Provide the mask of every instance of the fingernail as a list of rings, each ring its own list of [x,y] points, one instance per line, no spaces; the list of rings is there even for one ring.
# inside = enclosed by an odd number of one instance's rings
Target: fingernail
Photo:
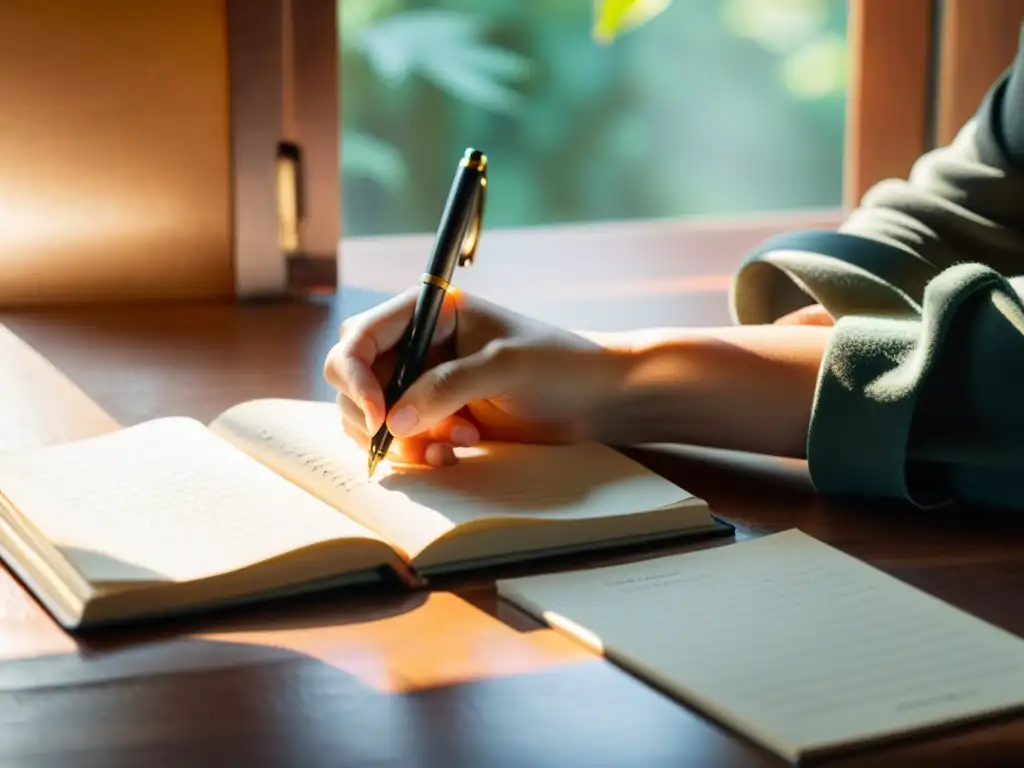
[[[476,444],[479,439],[478,431],[472,427],[464,426],[458,426],[453,429],[451,434],[454,442],[459,445],[464,446],[471,446]]]
[[[404,406],[398,410],[387,419],[388,425],[390,430],[394,436],[399,437],[407,435],[416,425],[418,421],[418,415],[415,409],[411,406]]]

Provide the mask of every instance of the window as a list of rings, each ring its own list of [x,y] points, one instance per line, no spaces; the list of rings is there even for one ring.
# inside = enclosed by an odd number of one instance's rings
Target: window
[[[718,287],[746,251],[780,229],[834,225],[868,187],[883,177],[904,175],[923,150],[951,139],[1016,50],[1024,0],[674,0],[660,16],[604,47],[591,37],[593,0],[281,0],[146,4],[146,14],[121,13],[131,0],[116,0],[101,17],[0,4],[8,89],[17,94],[1,142],[10,161],[0,194],[1,301],[30,303],[73,298],[257,296],[335,291],[340,267],[343,282],[392,288],[420,269],[457,156],[470,144],[490,154],[492,181],[479,281],[500,284],[524,252],[558,256],[557,268],[579,285],[627,253],[647,266],[629,266],[632,279],[670,285],[685,272]],[[34,49],[60,50],[25,80],[22,60]],[[282,194],[276,173],[282,141],[295,170]],[[112,23],[130,45],[113,50],[104,41]],[[284,243],[277,234],[283,198],[292,224]],[[602,278],[620,288],[620,275],[608,268]],[[338,261],[338,224],[346,238]]]
[[[847,61],[847,0],[676,0],[657,18],[608,45],[597,44],[591,35],[593,3],[586,0],[391,0],[387,2],[343,2],[339,4],[342,104],[343,231],[346,237],[433,231],[455,162],[467,145],[483,149],[491,158],[488,227],[521,227],[570,223],[736,215],[756,212],[839,207],[842,201]]]

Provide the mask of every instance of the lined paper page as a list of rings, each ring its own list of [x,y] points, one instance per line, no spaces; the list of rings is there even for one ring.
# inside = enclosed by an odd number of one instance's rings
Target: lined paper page
[[[498,518],[512,518],[562,521],[610,516],[663,508],[692,499],[692,495],[604,445],[544,446],[497,444],[460,450],[460,465],[439,469],[382,465],[371,481],[367,480],[366,453],[343,433],[337,406],[332,403],[281,400],[257,400],[225,411],[210,427],[254,457],[403,548],[411,557],[458,525]]]
[[[100,437],[24,452],[0,454],[0,492],[91,582],[128,581],[187,581],[243,568],[312,544],[343,538],[379,538],[245,456],[195,421],[172,418],[154,421]]]
[[[550,611],[552,624],[569,623],[596,637],[609,655],[790,759],[804,752],[882,737],[1024,705],[1024,641],[929,596],[796,530],[748,542],[628,565],[499,582],[499,594],[539,617]]]

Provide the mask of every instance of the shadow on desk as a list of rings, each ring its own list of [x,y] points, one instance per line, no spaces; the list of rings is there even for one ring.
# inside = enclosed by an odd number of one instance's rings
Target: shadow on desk
[[[771,765],[775,762],[755,748],[732,741],[729,735],[549,630],[525,636],[446,593],[395,601],[383,611],[379,603],[332,608],[327,598],[261,617],[253,611],[227,616],[194,633],[88,643],[67,652],[5,661],[0,667],[0,721],[6,725],[0,744],[0,764],[89,766],[114,764],[158,766],[206,765],[457,766],[694,765]]]
[[[712,723],[550,631],[522,634],[469,610],[459,598],[441,594],[412,605],[399,601],[380,614],[375,607],[343,612],[326,605],[316,621],[310,605],[265,617],[238,614],[197,635],[152,637],[143,642],[87,646],[77,650],[0,664],[0,719],[5,726],[0,744],[0,764],[89,767],[114,765],[179,766],[446,766],[497,768],[599,766],[772,766],[783,762]],[[1019,726],[1009,722],[845,759],[841,765],[1010,765],[1005,747],[1019,737]]]
[[[375,657],[323,660],[304,652],[228,640],[189,640],[177,650],[193,660],[189,669],[87,683],[23,689],[2,708],[7,726],[0,744],[2,764],[90,767],[117,765],[175,766],[212,765],[277,766],[446,766],[493,768],[650,765],[654,766],[773,765],[777,762],[731,739],[667,699],[653,695],[617,670],[594,659],[559,668],[436,686],[420,686],[398,693],[383,691],[346,667],[374,665]],[[55,660],[43,659],[25,664],[44,665]]]

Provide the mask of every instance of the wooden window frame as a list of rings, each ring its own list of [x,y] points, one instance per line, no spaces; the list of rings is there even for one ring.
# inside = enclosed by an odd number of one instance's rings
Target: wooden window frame
[[[633,266],[623,269],[622,279],[640,291],[644,280],[628,280],[638,260],[647,265],[638,272],[666,275],[666,270],[679,276],[678,286],[722,285],[741,258],[763,238],[787,228],[839,226],[847,209],[855,205],[868,187],[886,177],[905,176],[914,160],[926,151],[932,141],[936,0],[850,0],[849,38],[851,69],[847,114],[843,205],[834,211],[776,213],[705,220],[693,219],[677,222],[613,222],[490,231],[481,246],[481,258],[502,259],[502,252],[516,250],[515,239],[534,245],[548,243],[557,250],[568,241],[590,244],[596,261],[604,259],[612,263],[627,251],[633,251]],[[382,238],[357,238],[340,241],[337,259],[307,258],[292,261],[290,287],[301,293],[334,293],[340,284],[374,292],[398,291],[419,269],[431,239],[426,236]],[[647,244],[643,249],[629,247],[639,238]],[[603,238],[591,238],[590,232],[604,232]]]
[[[931,145],[931,105],[933,98],[935,0],[849,0],[848,40],[850,61],[850,73],[847,101],[846,140],[844,163],[844,208],[854,207],[871,186],[885,178],[906,177],[914,161]]]
[[[950,143],[962,127],[974,114],[983,98],[1000,75],[1011,65],[1018,48],[1019,33],[1024,15],[1024,0],[944,0],[941,5],[940,32],[941,47],[938,58],[938,81],[935,134],[938,146]]]
[[[665,285],[677,285],[683,292],[714,284],[720,290],[745,254],[764,238],[784,229],[837,226],[871,186],[887,178],[905,178],[918,158],[933,147],[949,143],[975,110],[989,87],[1012,60],[1018,44],[1017,31],[1024,16],[1024,0],[849,0],[848,42],[850,60],[842,206],[834,211],[790,212],[703,220],[591,223],[490,232],[482,247],[482,257],[498,260],[535,248],[576,251],[586,242],[596,261],[621,264],[621,255],[630,251],[633,261],[613,278],[620,290],[649,291],[652,274]],[[335,293],[340,284],[383,293],[401,289],[418,270],[431,239],[430,235],[339,239],[337,252],[294,255],[288,262],[288,288],[299,293]],[[506,286],[523,285],[505,276],[496,280]]]
[[[1024,19],[1024,0],[851,0],[849,32],[852,76],[849,89],[844,203],[854,206],[871,186],[884,178],[906,177],[916,159],[928,150],[951,143],[963,126],[970,120],[994,82],[1011,65],[1018,48],[1021,24]]]
[[[235,293],[239,299],[248,300],[337,286],[337,250],[340,239],[340,104],[336,0],[227,0],[228,37],[232,134]],[[297,148],[299,160],[293,195],[281,195],[278,148],[283,144]],[[285,199],[293,196],[298,207],[295,236],[283,240],[279,231]],[[306,285],[303,266],[314,263],[316,278]]]

